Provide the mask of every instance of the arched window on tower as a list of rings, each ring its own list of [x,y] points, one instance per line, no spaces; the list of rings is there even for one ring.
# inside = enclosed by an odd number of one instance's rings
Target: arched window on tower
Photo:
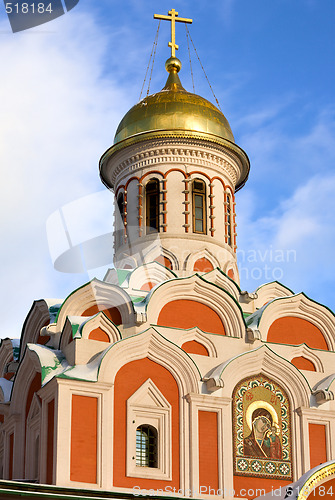
[[[159,181],[156,179],[151,179],[146,185],[145,197],[146,219],[146,234],[149,234],[153,232],[159,232]]]
[[[124,221],[125,217],[124,200],[124,195],[122,191],[118,196],[117,198],[118,216],[118,222],[117,226],[118,230],[118,242],[121,246],[124,242],[124,235],[125,237],[124,230]]]
[[[227,193],[226,198],[226,212],[227,232],[227,242],[229,246],[232,246],[233,242],[232,221],[232,210],[231,195]]]
[[[193,217],[193,232],[195,233],[206,234],[207,229],[206,226],[206,189],[205,182],[199,179],[194,179],[192,187],[192,195]]]
[[[136,430],[136,466],[143,467],[158,468],[158,461],[157,430],[153,426],[149,425],[140,425]]]

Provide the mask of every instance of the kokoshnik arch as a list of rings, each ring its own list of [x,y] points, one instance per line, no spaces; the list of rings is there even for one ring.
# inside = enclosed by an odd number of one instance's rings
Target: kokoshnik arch
[[[334,370],[335,352],[335,317],[329,309],[302,294],[295,294],[279,282],[267,283],[252,293],[240,289],[236,255],[235,192],[244,186],[250,170],[247,154],[236,144],[228,120],[214,104],[184,89],[179,78],[182,63],[176,58],[175,21],[191,23],[172,9],[167,16],[154,16],[171,21],[171,56],[166,62],[167,80],[162,90],[143,99],[126,113],[116,131],[114,143],[99,160],[102,183],[115,192],[115,268],[109,270],[103,281],[94,279],[60,300],[35,300],[24,324],[20,342],[4,339],[0,349],[0,458],[3,489],[17,496],[29,489],[31,496],[67,494],[89,496],[93,489],[98,497],[134,496],[134,487],[144,490],[178,491],[177,496],[213,495],[218,498],[254,498],[261,489],[266,492],[282,487],[281,498],[305,484],[297,498],[308,498],[316,487],[328,492],[334,482],[335,434]]]

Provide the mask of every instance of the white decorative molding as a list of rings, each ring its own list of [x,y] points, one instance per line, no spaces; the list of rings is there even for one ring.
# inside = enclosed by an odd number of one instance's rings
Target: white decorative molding
[[[256,294],[254,305],[255,308],[260,308],[272,300],[276,298],[285,297],[289,297],[295,294],[288,288],[283,285],[277,281],[272,281],[274,282],[267,283],[257,288],[255,292]]]
[[[131,293],[135,290],[140,290],[142,286],[149,282],[150,282],[156,285],[157,284],[176,277],[175,273],[161,264],[157,262],[149,262],[151,263],[144,264],[140,266],[133,271],[129,277],[128,286],[128,292]]]
[[[207,140],[192,138],[178,138],[172,139],[164,138],[160,139],[156,138],[132,145],[115,154],[112,161],[113,167],[110,161],[108,166],[110,181],[115,186],[123,182],[126,177],[140,173],[147,169],[152,169],[159,170],[167,164],[170,166],[175,165],[179,167],[186,164],[191,168],[200,168],[211,169],[221,176],[224,174],[235,185],[239,179],[242,169],[242,165],[238,156],[228,149],[218,144],[214,144]]]
[[[203,279],[214,284],[227,291],[231,295],[238,301],[240,295],[239,286],[220,269],[215,269],[201,276]]]
[[[290,362],[291,360],[297,357],[302,357],[312,362],[317,372],[324,372],[324,366],[320,357],[318,351],[315,350],[309,347],[305,344],[301,344],[303,345],[296,346],[292,352],[292,357],[291,355]]]
[[[232,397],[233,390],[239,381],[250,376],[262,374],[275,381],[285,389],[294,407],[309,407],[311,393],[311,389],[306,379],[296,367],[286,360],[271,350],[267,345],[263,346],[239,355],[219,365],[206,374],[205,379],[213,378],[222,380],[224,385],[222,395],[228,397]]]
[[[244,337],[245,331],[246,330],[242,312],[236,300],[225,291],[221,289],[196,274],[190,277],[170,280],[155,288],[150,295],[147,310],[148,321],[152,324],[158,324],[158,319],[161,309],[168,303],[177,300],[183,300],[186,296],[188,300],[192,300],[206,305],[218,314],[224,326],[226,335],[240,338]]]
[[[318,328],[323,335],[330,351],[335,351],[335,318],[333,313],[326,307],[310,299],[305,294],[301,293],[293,296],[285,297],[272,300],[260,313],[260,318],[258,322],[258,328],[262,333],[264,340],[267,339],[268,332],[273,322],[278,319],[289,316],[303,319],[309,322]]]
[[[149,377],[142,385],[127,401],[127,445],[126,466],[127,476],[141,478],[153,479],[172,480],[172,421],[171,423],[172,407],[150,378]],[[136,465],[136,429],[142,425],[149,425],[155,428],[157,432],[157,467],[145,467]]]
[[[183,269],[188,271],[191,272],[197,272],[193,269],[197,260],[204,258],[208,260],[212,265],[214,269],[221,266],[220,265],[220,264],[216,257],[204,246],[204,247],[199,250],[188,255],[185,260],[183,264]]]
[[[104,331],[109,338],[109,342],[113,344],[122,338],[119,330],[115,324],[103,313],[105,312],[100,312],[92,318],[88,320],[84,323],[80,329],[81,331],[81,337],[84,339],[89,339],[89,336],[92,331],[98,328]]]
[[[193,340],[198,342],[206,348],[210,357],[217,357],[218,355],[214,342],[211,341],[210,336],[197,327],[193,328],[182,332],[182,334],[179,339],[179,343],[180,347],[185,343]]]
[[[39,476],[40,459],[41,453],[40,449],[41,421],[41,412],[42,406],[39,398],[35,393],[31,403],[30,409],[27,417],[26,434],[26,445],[25,468],[25,478],[31,481],[39,481]]]
[[[60,338],[67,316],[81,316],[83,312],[93,306],[115,307],[119,310],[122,320],[122,325],[134,324],[135,318],[135,311],[131,299],[127,293],[119,286],[93,279],[92,281],[74,291],[64,302],[59,312],[57,322],[45,328],[49,334],[54,336],[54,341],[59,347]]]
[[[120,368],[129,362],[147,357],[154,362],[166,368],[176,380],[181,395],[190,392],[198,393],[201,376],[198,368],[192,360],[182,349],[165,338],[153,328],[151,328],[140,334],[126,338],[112,346],[106,353],[102,360],[99,371],[99,381],[104,382],[113,383],[116,375]]]

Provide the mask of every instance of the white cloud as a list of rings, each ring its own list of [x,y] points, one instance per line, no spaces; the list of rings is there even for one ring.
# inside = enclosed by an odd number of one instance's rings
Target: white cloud
[[[1,306],[3,312],[1,336],[18,336],[26,312],[35,298],[65,295],[86,279],[82,276],[68,276],[54,271],[47,247],[46,222],[51,213],[67,203],[102,189],[98,173],[98,158],[112,144],[115,129],[124,111],[136,99],[129,89],[117,87],[111,80],[105,80],[103,75],[107,58],[112,65],[115,55],[107,53],[108,37],[94,22],[94,18],[78,11],[53,21],[48,32],[44,27],[14,35],[2,36],[0,51],[2,74],[0,81],[0,92],[2,99],[0,114],[0,159],[2,182],[0,186],[1,238],[0,256],[2,281]],[[99,232],[99,217],[94,219],[95,231]],[[101,219],[101,231],[105,230],[105,221]],[[0,28],[8,31],[8,26],[3,23]],[[82,215],[78,214],[78,226]]]
[[[247,190],[240,195],[238,203],[239,223],[239,255],[242,286],[252,290],[264,282],[277,279],[297,292],[303,291],[313,298],[322,302],[334,309],[335,301],[334,287],[335,283],[335,266],[333,256],[333,249],[335,245],[335,227],[334,223],[335,203],[335,175],[330,174],[326,176],[315,176],[296,189],[291,197],[283,201],[266,216],[255,217],[255,206],[257,202],[257,194]],[[264,266],[268,266],[267,273]]]

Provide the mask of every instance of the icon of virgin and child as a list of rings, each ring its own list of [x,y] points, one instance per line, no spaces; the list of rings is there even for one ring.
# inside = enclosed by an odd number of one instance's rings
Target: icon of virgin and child
[[[273,415],[276,413],[268,411],[265,407],[258,407],[252,412],[249,426],[252,432],[244,438],[244,457],[279,459],[282,459],[282,449],[279,435],[279,428],[278,423],[274,421]]]

